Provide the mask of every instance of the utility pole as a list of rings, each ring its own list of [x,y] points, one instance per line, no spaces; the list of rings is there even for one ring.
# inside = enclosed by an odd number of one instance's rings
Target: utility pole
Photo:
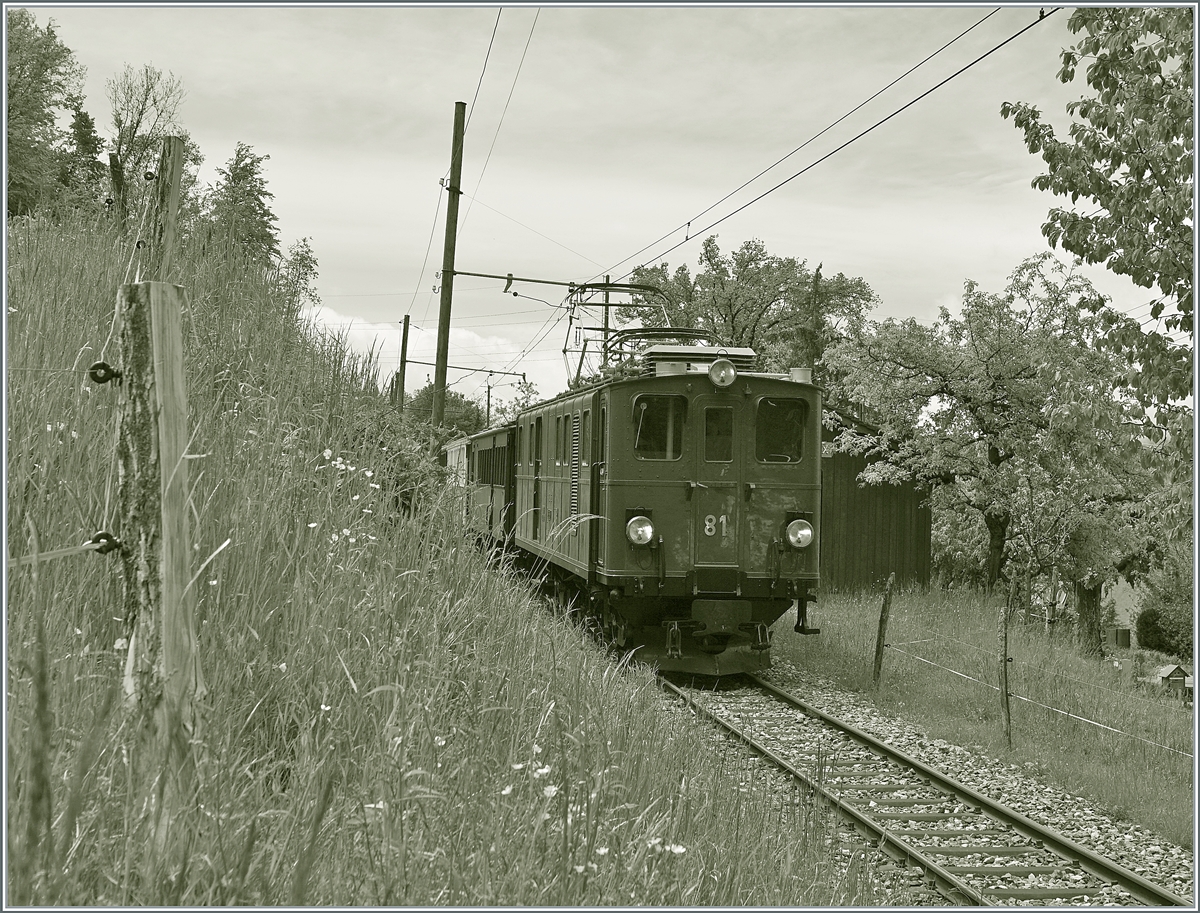
[[[410,316],[406,314],[403,320],[402,338],[399,365],[398,369],[393,379],[392,402],[397,409],[397,413],[402,416],[404,404],[406,363],[407,359],[407,349],[410,321]]]
[[[441,291],[431,423],[434,427],[441,426],[444,417],[447,367],[455,256],[456,235],[459,204],[466,102],[456,102],[453,128],[452,159],[448,190],[447,216],[441,282]]]
[[[603,326],[602,355],[602,368],[607,366],[607,344],[609,333],[609,292],[607,288],[604,293]],[[611,284],[611,279],[610,275],[605,275],[605,285]]]
[[[487,388],[486,408],[485,427],[490,427],[491,392],[492,388],[491,380],[493,374],[489,373],[486,384]]]

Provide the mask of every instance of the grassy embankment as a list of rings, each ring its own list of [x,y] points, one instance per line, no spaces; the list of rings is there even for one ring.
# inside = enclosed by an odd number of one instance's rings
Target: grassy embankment
[[[1182,846],[1193,845],[1193,717],[1177,700],[1157,695],[1136,683],[1128,650],[1117,651],[1124,669],[1114,668],[1113,658],[1088,660],[1077,654],[1070,637],[1049,638],[1040,627],[1009,626],[1009,668],[1012,750],[1006,746],[998,688],[998,601],[969,592],[906,592],[893,598],[886,641],[896,647],[885,651],[881,688],[873,698],[882,709],[917,722],[933,736],[962,745],[981,745],[991,756],[1026,767],[1067,789],[1087,797],[1114,816],[1141,824]],[[815,619],[823,633],[810,638],[777,633],[775,656],[857,691],[872,691],[872,668],[882,595],[830,595],[820,603]],[[1020,700],[1015,695],[1113,728],[1126,736]],[[986,685],[950,673],[947,668],[968,675]]]
[[[737,753],[713,751],[686,714],[667,711],[646,671],[618,669],[571,625],[551,617],[524,586],[493,572],[462,535],[454,502],[416,458],[419,446],[398,436],[363,362],[298,326],[298,304],[212,248],[184,251],[182,281],[192,300],[184,321],[191,417],[194,569],[230,539],[197,580],[202,669],[209,687],[196,806],[180,820],[186,843],[151,841],[145,801],[151,786],[128,761],[139,738],[115,693],[124,659],[119,570],[115,557],[84,554],[7,570],[8,903],[93,905],[220,904],[474,904],[829,905],[873,902],[859,866],[840,877],[831,866],[830,831],[804,802],[756,789]],[[58,228],[44,222],[13,225],[9,248],[7,550],[14,557],[31,552],[30,520],[42,551],[77,544],[104,526],[118,535],[114,451],[117,388],[90,383],[83,372],[103,351],[129,250],[104,224]],[[415,513],[398,517],[391,498],[396,485],[416,479],[425,487]]]

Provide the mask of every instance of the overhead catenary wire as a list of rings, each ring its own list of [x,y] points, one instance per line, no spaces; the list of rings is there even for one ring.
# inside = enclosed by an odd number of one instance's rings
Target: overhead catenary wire
[[[485,173],[514,93],[540,14],[540,7],[536,12],[507,98],[486,157],[475,186],[475,193],[477,194]],[[467,209],[463,216],[460,230],[464,228],[475,198],[471,196],[471,201],[468,205]]]
[[[533,228],[483,202],[477,198],[464,192],[465,196],[473,203],[477,202],[482,206],[487,209],[541,237],[596,266],[602,265],[598,262]]]
[[[677,249],[693,238],[703,234],[725,221],[740,213],[842,151],[930,95],[1007,45],[1061,9],[1055,8],[1026,26],[919,95],[795,173],[764,191],[754,198],[656,255],[652,259],[657,259]],[[618,278],[623,279],[633,274],[631,269]],[[629,257],[619,263],[628,262]]]
[[[623,264],[665,240],[677,232],[690,227],[691,223],[697,220],[803,149],[838,125],[929,61],[941,53],[1001,10],[996,8],[881,88],[850,110],[767,167],[688,220],[639,250],[609,267],[606,271],[610,273]],[[598,278],[599,274],[591,278]]]
[[[437,226],[437,221],[440,210],[442,196],[440,186],[429,238],[427,243],[427,247],[419,274],[417,286],[413,293],[413,297],[405,314],[410,314],[422,285],[428,260]],[[431,294],[422,317],[422,323],[427,318],[430,303],[433,298]]]
[[[497,12],[497,16],[489,42],[488,48],[485,57],[473,99],[467,113],[466,120],[464,127],[464,134],[467,132],[472,114],[479,94],[487,67],[496,34],[503,9],[501,6]]]

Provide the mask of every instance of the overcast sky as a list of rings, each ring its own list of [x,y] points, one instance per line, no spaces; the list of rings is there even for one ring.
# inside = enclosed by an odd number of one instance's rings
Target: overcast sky
[[[410,358],[433,361],[438,307],[434,274],[440,267],[446,210],[438,180],[448,174],[454,102],[471,105],[465,146],[457,269],[577,282],[661,261],[695,267],[704,227],[842,144],[1039,18],[1037,6],[1006,6],[875,100],[692,225],[692,240],[660,257],[685,231],[635,255],[807,140],[996,8],[992,6],[738,6],[723,7],[407,6],[32,7],[40,24],[53,17],[61,38],[87,69],[86,104],[103,136],[112,133],[104,83],[128,64],[149,63],[180,78],[187,92],[180,118],[206,157],[201,179],[209,183],[240,141],[271,157],[265,168],[283,246],[309,235],[320,261],[321,320],[351,326],[356,346],[378,341],[388,374],[399,359],[399,321],[411,314]],[[1043,166],[999,112],[1002,101],[1035,102],[1062,135],[1069,123],[1064,107],[1087,87],[1058,83],[1059,49],[1073,42],[1063,9],[860,140],[713,229],[724,251],[759,237],[771,252],[865,279],[883,300],[875,316],[933,320],[940,306],[955,306],[968,278],[995,292],[1023,258],[1047,249],[1039,227],[1056,199],[1029,186]],[[503,283],[461,276],[456,280],[450,364],[526,372],[547,396],[565,387],[564,321],[526,352],[557,312],[531,297],[558,304],[562,288],[516,285],[524,299],[501,294]],[[1151,294],[1099,269],[1087,273],[1123,309],[1140,317]],[[450,371],[455,389],[474,396],[487,375]],[[433,370],[415,365],[408,374],[411,393]]]

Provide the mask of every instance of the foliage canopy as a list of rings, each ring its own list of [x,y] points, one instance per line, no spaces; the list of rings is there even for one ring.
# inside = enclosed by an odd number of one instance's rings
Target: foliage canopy
[[[1001,116],[1013,119],[1031,153],[1040,154],[1050,170],[1033,180],[1033,187],[1078,201],[1082,198],[1098,208],[1088,213],[1055,207],[1041,230],[1050,242],[1161,294],[1152,304],[1151,317],[1162,318],[1163,331],[1143,332],[1139,324],[1114,313],[1108,315],[1109,342],[1141,367],[1131,378],[1146,400],[1163,404],[1188,396],[1191,391],[1191,347],[1172,343],[1170,334],[1193,332],[1193,29],[1191,8],[1109,8],[1075,10],[1068,23],[1070,31],[1084,34],[1075,46],[1062,51],[1059,79],[1068,84],[1087,60],[1086,81],[1096,94],[1068,104],[1067,112],[1079,118],[1069,129],[1070,140],[1059,139],[1034,106],[1023,103],[1004,103]]]
[[[793,366],[813,367],[819,379],[823,371],[822,355],[830,342],[861,327],[866,314],[879,300],[865,280],[838,274],[831,278],[822,276],[822,265],[810,271],[806,261],[769,254],[761,240],[748,240],[731,254],[721,254],[715,235],[704,239],[695,276],[683,264],[672,272],[667,263],[635,269],[631,281],[658,287],[666,294],[665,308],[657,298],[637,298],[640,307],[617,309],[617,320],[626,323],[637,319],[646,327],[682,327],[708,330],[727,345],[755,348],[769,370],[783,370]]]

